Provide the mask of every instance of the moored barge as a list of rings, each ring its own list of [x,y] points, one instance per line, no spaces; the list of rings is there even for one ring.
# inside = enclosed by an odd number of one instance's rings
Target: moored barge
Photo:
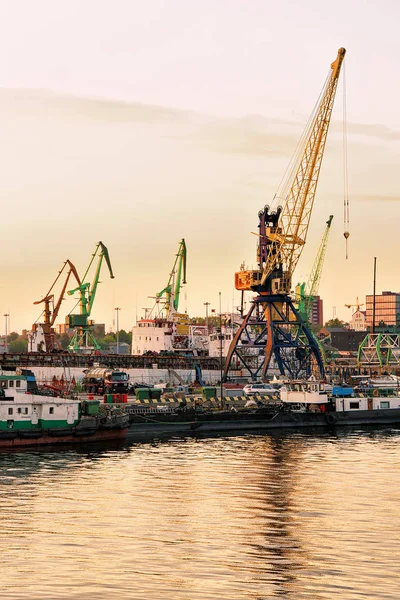
[[[4,373],[0,373],[0,448],[4,448],[58,444],[82,443],[106,440],[114,440],[125,439],[130,419],[119,407],[103,405],[97,400],[82,400],[75,398],[63,398],[46,396],[29,392],[27,377],[14,373]]]

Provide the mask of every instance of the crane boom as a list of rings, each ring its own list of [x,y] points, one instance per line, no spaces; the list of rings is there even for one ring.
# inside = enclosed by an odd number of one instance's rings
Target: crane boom
[[[179,306],[180,291],[183,284],[186,284],[186,272],[187,250],[185,241],[182,237],[169,278],[167,285],[162,291],[156,294],[156,298],[161,298],[165,293],[166,297],[165,306],[168,316],[172,310],[177,311]],[[183,275],[183,281],[182,278],[182,273]]]
[[[326,227],[323,234],[307,283],[298,284],[296,287],[296,298],[297,308],[302,317],[306,321],[310,321],[313,302],[318,293],[327,247],[328,241],[333,215],[331,215],[326,223]]]
[[[269,278],[273,278],[275,282],[273,292],[279,292],[288,293],[291,288],[292,275],[302,252],[307,236],[322,160],[342,63],[346,52],[344,48],[340,48],[336,59],[331,66],[331,73],[327,80],[319,106],[311,122],[309,135],[291,187],[280,212],[278,226],[270,228],[267,233],[270,243],[267,257],[261,279],[261,285],[265,285]]]
[[[321,241],[320,246],[311,271],[306,288],[305,311],[308,319],[309,318],[312,304],[315,297],[318,293],[327,247],[328,241],[333,215],[331,215],[326,223],[326,228]]]
[[[108,267],[111,280],[114,276],[109,256],[108,250],[104,244],[100,241],[96,248],[95,254],[100,247],[99,260],[90,291],[89,296],[89,303],[88,314],[90,316],[93,305],[98,285],[103,259],[105,259]]]

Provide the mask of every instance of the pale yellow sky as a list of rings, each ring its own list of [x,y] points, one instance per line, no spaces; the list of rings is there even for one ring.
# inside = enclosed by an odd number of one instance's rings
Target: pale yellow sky
[[[224,311],[239,303],[239,295],[233,293],[233,275],[242,261],[255,266],[257,212],[265,203],[270,203],[339,46],[345,46],[349,145],[350,259],[344,259],[342,142],[341,131],[343,86],[340,82],[307,244],[295,279],[307,278],[329,213],[335,216],[320,291],[325,303],[325,318],[331,317],[334,305],[338,316],[347,320],[351,313],[343,306],[371,292],[373,257],[378,256],[378,289],[399,291],[396,260],[400,243],[397,228],[400,195],[397,184],[400,144],[398,109],[400,92],[395,75],[400,59],[397,25],[400,10],[396,2],[341,2],[330,8],[311,0],[302,3],[244,2],[151,1],[145,5],[136,1],[70,2],[66,6],[42,0],[34,4],[18,0],[11,6],[0,6],[0,49],[6,59],[0,76],[0,102],[3,223],[0,239],[0,263],[3,285],[0,312],[11,312],[11,329],[28,328],[41,314],[32,303],[46,293],[65,258],[71,259],[82,273],[98,240],[107,244],[116,277],[112,282],[104,271],[93,314],[95,321],[111,324],[115,306],[121,307],[120,325],[128,330],[143,307],[152,305],[149,298],[165,286],[180,238],[185,237],[188,248],[188,285],[180,306],[192,315],[203,315],[205,300],[218,309],[218,291],[222,292]],[[69,297],[61,317],[74,306]]]

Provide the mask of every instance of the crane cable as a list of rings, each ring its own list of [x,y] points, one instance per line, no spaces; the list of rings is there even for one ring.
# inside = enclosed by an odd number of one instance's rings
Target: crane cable
[[[347,144],[347,116],[346,93],[346,80],[345,61],[343,64],[343,151],[344,191],[344,227],[345,249],[346,259],[348,259],[348,239],[350,235],[349,230],[349,208],[348,185],[348,167]]]
[[[274,205],[280,200],[286,201],[287,199],[288,193],[304,151],[307,142],[310,136],[311,132],[318,110],[321,101],[331,77],[331,69],[329,69],[323,86],[307,122],[298,141],[294,151],[278,186],[277,191],[274,196]]]

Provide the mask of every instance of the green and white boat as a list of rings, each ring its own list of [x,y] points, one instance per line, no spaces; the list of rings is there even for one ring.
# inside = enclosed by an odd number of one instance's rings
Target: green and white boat
[[[16,371],[1,371],[0,376],[0,448],[16,447],[30,445],[62,443],[79,443],[92,441],[120,439],[125,438],[127,428],[129,424],[128,417],[116,407],[102,404],[97,400],[83,400],[73,397],[65,398],[46,396],[36,393],[32,393],[32,388],[38,391],[36,385],[32,385],[32,375],[20,374]]]

